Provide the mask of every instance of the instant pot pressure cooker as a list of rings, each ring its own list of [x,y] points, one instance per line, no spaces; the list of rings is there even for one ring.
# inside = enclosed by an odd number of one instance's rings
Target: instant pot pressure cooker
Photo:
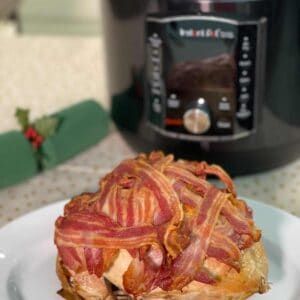
[[[148,151],[145,149],[161,149],[182,158],[204,160],[222,165],[232,174],[242,174],[265,170],[282,164],[298,157],[300,152],[300,1],[290,0],[226,0],[102,0],[101,4],[109,89],[111,100],[111,113],[115,122],[137,151]]]

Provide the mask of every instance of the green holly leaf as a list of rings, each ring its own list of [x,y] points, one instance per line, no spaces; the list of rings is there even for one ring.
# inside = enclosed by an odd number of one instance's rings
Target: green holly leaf
[[[20,126],[21,126],[23,132],[28,126],[29,124],[29,110],[27,109],[17,108],[15,112],[15,115]]]
[[[47,138],[55,134],[58,126],[58,119],[54,117],[50,116],[45,116],[41,118],[36,120],[33,125],[34,127],[38,132],[41,135],[45,138]]]

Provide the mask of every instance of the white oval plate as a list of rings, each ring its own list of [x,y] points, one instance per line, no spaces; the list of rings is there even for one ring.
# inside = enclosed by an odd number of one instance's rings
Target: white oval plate
[[[16,220],[0,229],[0,300],[61,300],[62,298],[55,293],[61,288],[55,272],[56,249],[53,243],[54,220],[63,212],[63,206],[67,201],[64,201],[39,209]],[[266,248],[270,263],[269,280],[271,284],[271,289],[267,294],[252,296],[251,300],[300,300],[300,219],[273,207],[251,200],[246,200],[253,209],[257,226],[263,230],[263,241]]]

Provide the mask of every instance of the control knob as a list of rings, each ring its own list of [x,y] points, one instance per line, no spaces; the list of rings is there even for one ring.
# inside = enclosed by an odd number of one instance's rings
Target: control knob
[[[197,102],[197,106],[189,109],[184,113],[183,118],[183,124],[187,131],[194,134],[199,134],[204,133],[209,130],[211,126],[211,122],[209,112],[205,104],[204,98],[200,98]]]

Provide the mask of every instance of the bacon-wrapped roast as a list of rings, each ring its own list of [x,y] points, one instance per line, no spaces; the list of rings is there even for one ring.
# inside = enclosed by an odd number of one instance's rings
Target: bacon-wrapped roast
[[[251,210],[243,200],[237,199],[233,182],[227,173],[220,167],[202,162],[179,160],[175,161],[173,155],[165,155],[161,152],[153,152],[148,156],[142,154],[135,158],[124,161],[100,181],[100,190],[95,193],[86,193],[73,198],[65,207],[64,214],[57,219],[55,226],[55,243],[58,249],[57,272],[63,287],[61,294],[67,299],[114,299],[106,283],[106,279],[136,298],[154,299],[245,299],[256,292],[263,293],[269,288],[266,282],[267,270],[267,259],[260,241],[261,234],[254,224]],[[206,180],[208,175],[217,176],[225,186],[218,188]]]

